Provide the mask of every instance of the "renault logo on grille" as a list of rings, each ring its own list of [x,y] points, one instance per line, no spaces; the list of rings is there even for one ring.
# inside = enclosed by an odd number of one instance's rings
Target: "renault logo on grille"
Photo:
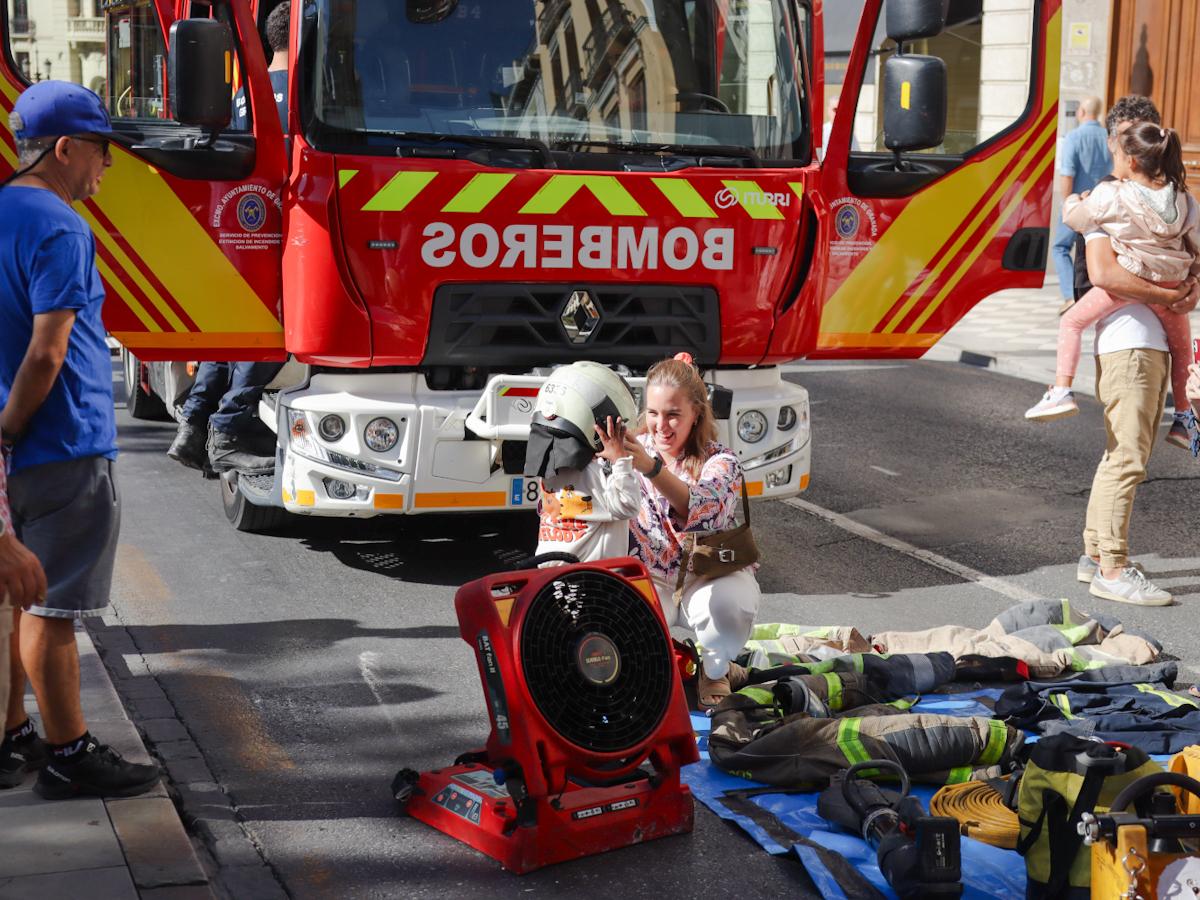
[[[585,343],[593,334],[601,322],[601,314],[593,296],[587,290],[572,291],[565,304],[559,318],[571,343],[576,344]]]

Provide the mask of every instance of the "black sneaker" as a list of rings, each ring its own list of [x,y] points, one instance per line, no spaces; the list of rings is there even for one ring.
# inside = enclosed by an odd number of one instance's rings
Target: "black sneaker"
[[[43,767],[48,759],[44,741],[34,733],[22,740],[4,739],[0,746],[0,789],[12,788],[21,784],[27,774]]]
[[[131,797],[147,792],[158,782],[161,773],[157,766],[129,763],[111,748],[92,739],[82,754],[73,762],[64,762],[50,758],[42,769],[34,786],[35,793],[47,800],[67,799],[83,795],[106,797]]]

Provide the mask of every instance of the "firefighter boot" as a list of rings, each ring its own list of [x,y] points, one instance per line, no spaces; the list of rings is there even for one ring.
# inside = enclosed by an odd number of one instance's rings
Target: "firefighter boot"
[[[169,457],[187,467],[202,470],[207,466],[208,462],[206,447],[207,430],[201,425],[184,422],[179,425],[177,433],[167,453]]]
[[[268,450],[264,441],[260,441],[248,436],[233,434],[211,429],[209,434],[207,447],[209,464],[214,471],[219,473],[234,470],[246,474],[268,474],[274,470],[275,458],[273,454],[267,456]]]

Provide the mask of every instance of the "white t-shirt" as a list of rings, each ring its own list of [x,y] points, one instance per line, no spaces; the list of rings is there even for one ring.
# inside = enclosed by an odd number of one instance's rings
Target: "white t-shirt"
[[[611,465],[611,471],[606,472],[604,462],[597,457],[582,471],[563,471],[542,480],[542,498],[539,504],[540,521],[537,554],[556,551],[571,553],[583,563],[626,556],[630,554],[630,520],[638,514],[642,500],[641,489],[637,474],[632,467],[632,457],[622,457]]]
[[[1135,302],[1120,309],[1099,321],[1096,327],[1095,354],[1099,355],[1135,349],[1151,349],[1169,352],[1165,332],[1159,319],[1148,305]],[[1085,236],[1086,241],[1108,237],[1104,232],[1094,232]]]

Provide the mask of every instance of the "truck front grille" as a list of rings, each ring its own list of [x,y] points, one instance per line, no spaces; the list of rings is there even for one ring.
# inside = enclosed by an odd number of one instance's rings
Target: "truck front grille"
[[[487,285],[444,285],[435,292],[428,345],[422,365],[487,366],[538,365],[568,362],[583,359],[640,367],[685,349],[701,364],[714,364],[720,355],[720,313],[717,293],[713,288],[645,285],[529,284],[491,284]]]

